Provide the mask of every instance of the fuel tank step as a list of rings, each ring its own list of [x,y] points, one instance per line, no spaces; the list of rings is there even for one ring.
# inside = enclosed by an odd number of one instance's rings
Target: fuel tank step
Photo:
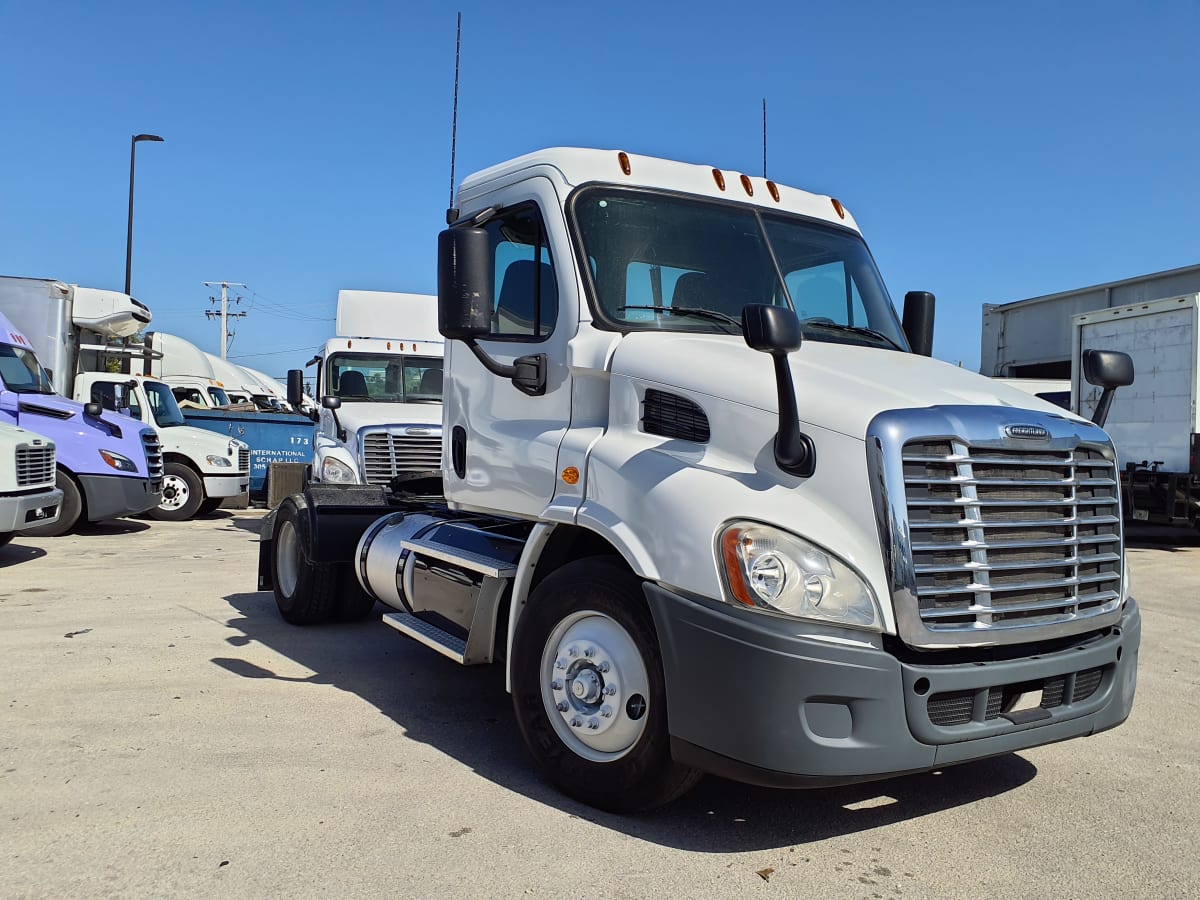
[[[465,664],[467,643],[461,638],[426,622],[411,614],[397,612],[385,614],[382,619],[388,625],[460,664]]]
[[[473,551],[426,539],[415,538],[402,541],[402,549],[424,556],[451,563],[493,578],[511,578],[516,574],[517,565],[509,559],[491,557]]]

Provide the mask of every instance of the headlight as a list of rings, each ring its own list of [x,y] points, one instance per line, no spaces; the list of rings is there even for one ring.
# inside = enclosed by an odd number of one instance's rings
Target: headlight
[[[326,457],[322,462],[321,480],[330,483],[357,483],[356,473],[348,466],[342,462],[332,457]]]
[[[113,468],[125,472],[136,472],[137,468],[134,462],[128,458],[120,454],[105,450],[99,450],[99,453],[104,461]]]
[[[218,467],[230,467],[231,463],[229,459],[219,455],[211,454],[206,456],[206,461],[211,465]]]
[[[881,630],[880,614],[872,590],[858,574],[837,557],[796,536],[769,526],[748,522],[730,524],[720,535],[720,548],[728,587],[734,599],[749,607],[771,611],[798,618],[811,619],[838,625]]]

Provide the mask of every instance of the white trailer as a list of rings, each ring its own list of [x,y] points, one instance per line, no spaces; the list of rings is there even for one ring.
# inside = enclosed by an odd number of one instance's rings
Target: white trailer
[[[1073,359],[1079,361],[1084,350],[1117,350],[1131,355],[1137,375],[1134,384],[1118,393],[1109,410],[1106,427],[1116,446],[1124,485],[1126,517],[1175,524],[1196,524],[1200,519],[1200,423],[1196,407],[1200,392],[1200,327],[1198,323],[1199,293],[1151,301],[1072,316]],[[1072,386],[1075,412],[1089,416],[1098,404],[1099,392],[1082,381],[1081,364],[1073,367]]]

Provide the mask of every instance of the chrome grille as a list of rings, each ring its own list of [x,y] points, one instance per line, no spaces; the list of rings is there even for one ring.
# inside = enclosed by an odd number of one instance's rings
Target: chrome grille
[[[153,481],[162,478],[164,471],[163,457],[160,442],[155,431],[150,430],[141,432],[142,440],[146,455],[149,478]]]
[[[1051,624],[1108,613],[1121,601],[1122,564],[1119,499],[1116,466],[1099,448],[1041,449],[976,448],[958,439],[908,441],[903,448],[904,485],[912,563],[920,619],[928,631],[957,632]]]
[[[39,447],[19,446],[16,451],[16,482],[18,487],[31,487],[54,483],[56,474],[55,469],[55,451],[53,445]]]
[[[387,485],[397,474],[414,472],[435,471],[441,470],[442,440],[440,433],[416,435],[385,432],[369,432],[362,438],[362,460],[366,483]]]
[[[240,473],[249,471],[250,456],[250,450],[247,448],[241,448],[238,452],[238,472]]]

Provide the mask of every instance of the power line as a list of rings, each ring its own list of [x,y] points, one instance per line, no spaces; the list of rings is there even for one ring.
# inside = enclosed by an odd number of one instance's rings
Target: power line
[[[255,357],[277,355],[288,353],[303,352],[311,352],[320,349],[320,345],[311,346],[247,354],[241,354],[230,358],[241,359]]]

